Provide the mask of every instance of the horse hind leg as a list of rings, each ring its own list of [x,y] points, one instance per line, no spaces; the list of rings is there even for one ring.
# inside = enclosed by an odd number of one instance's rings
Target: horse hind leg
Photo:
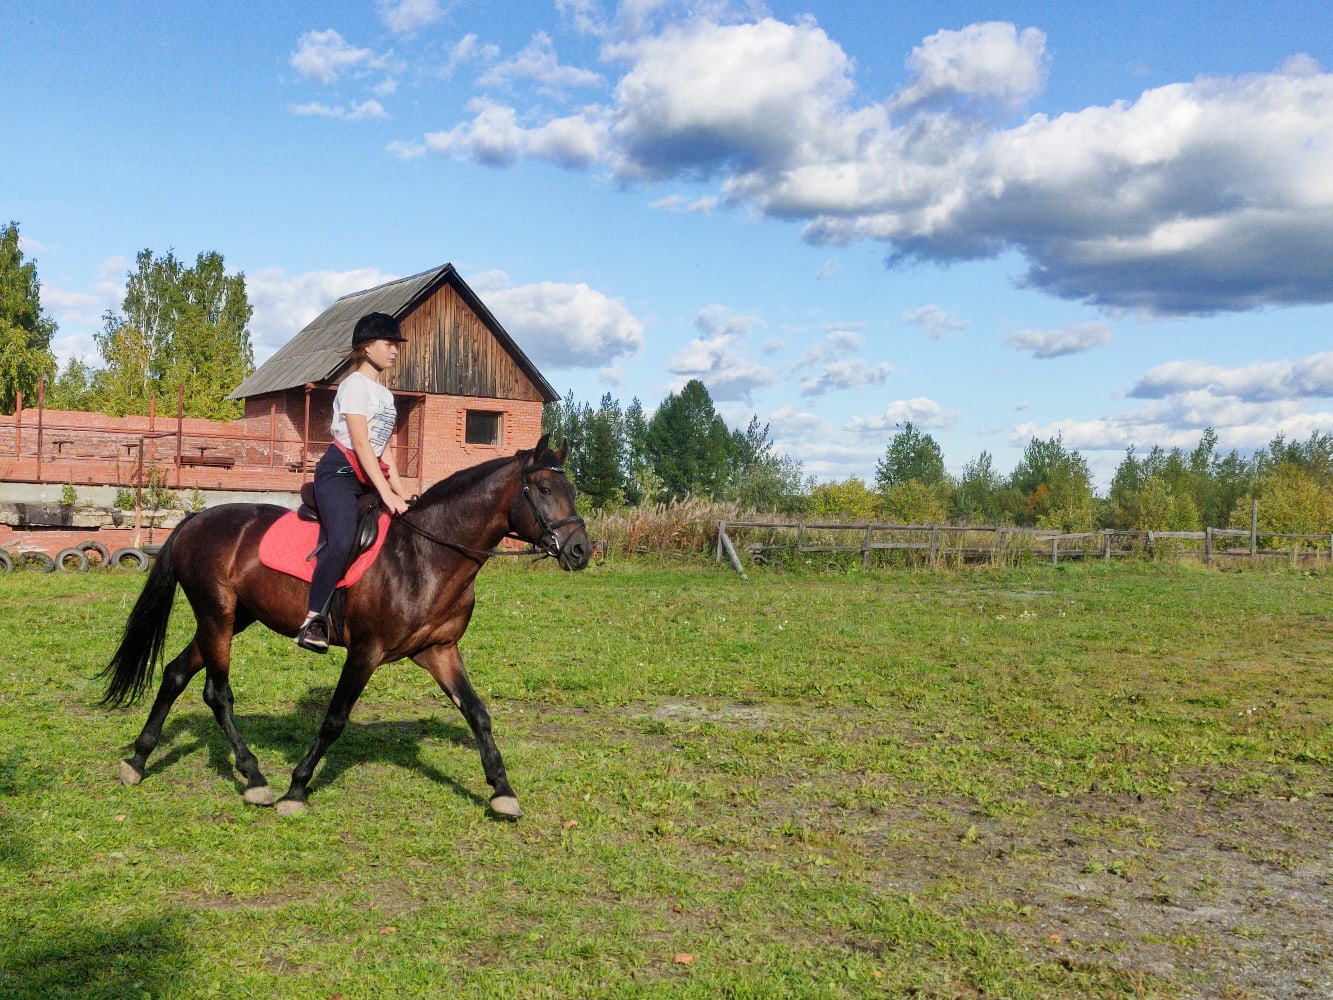
[[[246,744],[235,721],[234,712],[234,698],[229,681],[231,631],[216,631],[205,641],[201,642],[202,629],[196,636],[196,644],[204,646],[208,651],[205,657],[206,677],[203,698],[233,748],[236,769],[247,782],[242,797],[252,805],[270,806],[274,804],[274,795],[260,769],[258,761]]]
[[[120,767],[120,779],[126,786],[135,786],[142,780],[148,758],[160,741],[161,731],[170,709],[194,676],[203,667],[203,661],[196,644],[192,642],[164,668],[160,686],[145,724],[133,746],[133,756],[122,761]]]

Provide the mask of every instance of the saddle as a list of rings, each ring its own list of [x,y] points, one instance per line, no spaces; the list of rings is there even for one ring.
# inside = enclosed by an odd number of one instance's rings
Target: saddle
[[[260,541],[258,555],[262,565],[310,583],[313,576],[315,557],[319,550],[321,529],[311,487],[302,488],[302,506],[279,517],[265,532]],[[338,585],[340,590],[357,582],[374,561],[384,542],[390,517],[382,508],[375,494],[369,494],[358,501],[359,512],[356,539],[350,561]]]
[[[354,544],[348,560],[348,568],[361,555],[375,546],[380,533],[380,498],[375,492],[360,495],[357,500],[357,528]],[[296,512],[299,520],[316,523],[320,522],[313,483],[306,482],[299,490],[301,503]],[[307,561],[313,561],[325,543],[322,537],[307,557]]]

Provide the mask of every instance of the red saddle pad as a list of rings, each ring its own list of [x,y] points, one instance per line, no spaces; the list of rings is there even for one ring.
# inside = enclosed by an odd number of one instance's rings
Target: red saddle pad
[[[259,556],[262,565],[309,582],[313,576],[315,561],[307,558],[318,544],[319,524],[298,518],[296,511],[292,511],[279,518],[266,532],[260,541]],[[378,538],[372,547],[355,559],[338,585],[344,587],[355,584],[375,560],[384,542],[390,518],[388,513],[380,512]]]

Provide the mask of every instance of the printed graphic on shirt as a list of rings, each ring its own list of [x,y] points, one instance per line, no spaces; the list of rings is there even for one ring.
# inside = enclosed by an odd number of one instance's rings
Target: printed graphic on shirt
[[[372,447],[376,455],[382,454],[392,434],[396,421],[396,410],[391,408],[378,410],[368,418],[368,436]]]

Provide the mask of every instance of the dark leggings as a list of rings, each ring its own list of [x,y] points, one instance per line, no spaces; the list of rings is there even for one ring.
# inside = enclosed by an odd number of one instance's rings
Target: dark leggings
[[[359,482],[343,454],[332,444],[316,466],[313,482],[324,544],[318,553],[310,591],[309,611],[324,613],[345,570],[354,545],[357,528],[357,499],[370,489]]]

